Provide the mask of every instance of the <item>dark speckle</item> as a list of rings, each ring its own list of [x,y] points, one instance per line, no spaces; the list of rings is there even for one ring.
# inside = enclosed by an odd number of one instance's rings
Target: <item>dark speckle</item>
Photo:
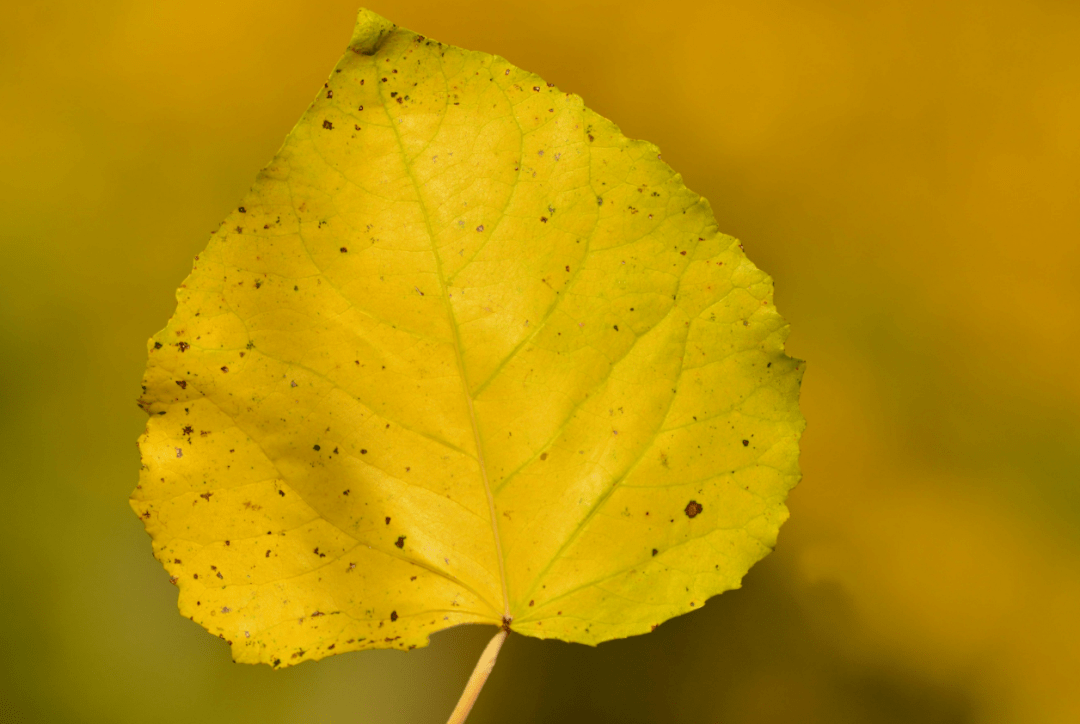
[[[390,616],[390,620],[393,622],[397,620],[399,615],[395,612],[397,611],[392,611]]]
[[[328,130],[332,130],[333,128],[333,124],[328,120],[324,119],[322,125],[323,128]]]
[[[347,253],[348,251],[347,247],[341,247],[340,249],[340,253]]]
[[[702,512],[703,506],[699,503],[693,500],[691,500],[687,505],[684,511],[688,518],[693,518]]]
[[[314,451],[318,451],[322,448],[319,447],[321,446],[317,444],[313,446]]]
[[[653,555],[651,556],[656,556],[658,553],[658,549],[653,548],[651,554]]]
[[[406,536],[399,536],[394,545],[400,549],[403,549]]]
[[[745,439],[743,439],[742,442],[743,446],[745,447],[749,445],[749,440]]]
[[[385,519],[385,524],[388,525],[389,525],[391,521],[391,517],[387,516]]]

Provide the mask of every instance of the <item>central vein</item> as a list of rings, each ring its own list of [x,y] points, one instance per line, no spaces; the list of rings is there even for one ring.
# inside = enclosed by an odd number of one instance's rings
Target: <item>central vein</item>
[[[482,440],[471,394],[468,385],[465,369],[459,330],[447,290],[440,257],[435,241],[435,237],[430,218],[423,200],[420,186],[411,170],[400,132],[392,116],[391,110],[383,98],[380,85],[380,100],[391,122],[403,161],[405,171],[413,185],[431,244],[440,290],[440,294],[453,331],[455,355],[463,394],[466,401],[475,442],[477,457],[489,509],[489,515],[499,569],[504,605],[503,618],[510,618],[509,600],[506,574],[497,521],[495,504],[485,465]]]

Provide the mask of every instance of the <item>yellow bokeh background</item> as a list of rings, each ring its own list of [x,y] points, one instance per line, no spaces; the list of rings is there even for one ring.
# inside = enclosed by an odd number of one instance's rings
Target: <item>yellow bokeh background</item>
[[[857,2],[841,0],[455,2],[378,0],[369,7],[405,27],[455,45],[496,53],[574,93],[633,137],[654,141],[691,188],[710,199],[722,230],[741,238],[750,257],[776,279],[778,308],[792,324],[789,352],[810,362],[803,386],[803,471],[777,550],[732,591],[644,636],[590,648],[511,636],[469,722],[787,722],[1066,723],[1080,721],[1080,90],[1080,5],[1066,0]],[[0,28],[0,475],[0,722],[442,722],[491,631],[462,628],[438,634],[426,650],[356,652],[281,671],[231,664],[227,646],[175,612],[175,592],[126,500],[139,473],[135,440],[146,418],[136,405],[147,337],[165,325],[192,259],[299,118],[349,41],[356,0],[57,2],[12,4]]]

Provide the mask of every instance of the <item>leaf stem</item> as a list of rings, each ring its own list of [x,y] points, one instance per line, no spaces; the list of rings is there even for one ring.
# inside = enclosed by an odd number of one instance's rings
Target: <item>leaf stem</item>
[[[498,654],[509,632],[509,626],[504,626],[489,642],[480,657],[455,708],[446,724],[463,724],[471,710],[479,694],[494,666]]]

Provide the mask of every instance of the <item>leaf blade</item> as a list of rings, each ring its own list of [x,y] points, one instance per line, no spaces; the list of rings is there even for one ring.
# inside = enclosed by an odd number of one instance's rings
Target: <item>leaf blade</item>
[[[519,633],[590,643],[640,633],[738,584],[746,569],[770,550],[786,512],[782,499],[797,480],[799,364],[782,353],[787,328],[773,307],[771,283],[717,227],[706,201],[686,188],[650,143],[630,140],[581,102],[500,58],[437,44],[362,10],[350,49],[238,210],[226,219],[178,292],[178,312],[151,344],[142,405],[152,416],[140,443],[145,467],[132,502],[155,541],[155,553],[181,586],[180,611],[231,642],[236,659],[284,665],[356,648],[422,646],[431,632],[460,623],[499,623],[508,615]]]

